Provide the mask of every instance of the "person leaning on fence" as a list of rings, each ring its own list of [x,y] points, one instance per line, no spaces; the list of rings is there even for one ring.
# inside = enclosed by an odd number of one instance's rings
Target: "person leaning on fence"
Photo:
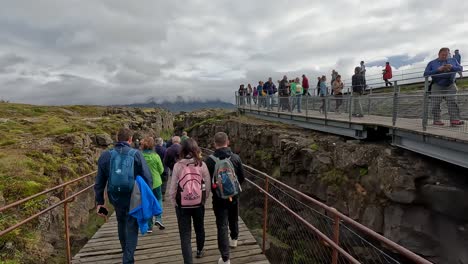
[[[354,106],[352,115],[356,117],[363,117],[363,112],[360,98],[363,93],[366,86],[366,82],[364,77],[361,72],[362,72],[361,68],[360,67],[356,67],[354,71],[355,73],[352,77],[353,102]]]
[[[133,135],[133,131],[127,128],[121,128],[116,136],[118,141],[113,149],[103,152],[98,160],[98,171],[96,176],[94,189],[98,215],[105,217],[104,211],[109,211],[105,208],[104,191],[107,186],[107,192],[110,203],[114,206],[117,219],[118,234],[123,254],[122,263],[127,264],[134,263],[134,253],[136,249],[138,240],[138,230],[139,226],[136,218],[129,216],[130,203],[133,187],[135,183],[136,176],[140,175],[149,187],[153,185],[151,173],[141,152],[131,148]],[[128,162],[117,162],[121,160],[131,162],[133,170],[129,170],[124,166],[120,165]]]
[[[176,215],[178,223],[181,246],[184,264],[193,264],[191,236],[192,220],[196,236],[196,242],[197,250],[196,257],[199,258],[203,257],[205,250],[204,246],[205,242],[204,217],[205,217],[205,202],[209,195],[209,189],[210,175],[207,166],[202,160],[201,151],[197,143],[194,139],[188,139],[182,142],[179,161],[175,164],[169,190],[172,203],[175,207]]]
[[[444,124],[441,119],[441,113],[440,104],[444,98],[446,101],[450,118],[450,125],[454,126],[463,125],[465,122],[460,120],[460,112],[456,100],[456,95],[457,87],[454,81],[454,78],[457,72],[463,71],[462,67],[454,58],[448,58],[449,50],[448,48],[441,48],[438,54],[438,58],[428,63],[423,76],[432,76],[431,100],[432,104],[433,124],[439,126],[443,126]]]
[[[340,109],[339,109],[342,104],[342,91],[344,87],[344,84],[341,80],[341,75],[337,75],[335,80],[332,85],[332,88],[335,99],[336,97],[335,113],[340,114]]]
[[[214,135],[215,152],[205,160],[211,176],[212,183],[213,203],[213,209],[215,214],[216,220],[218,240],[218,247],[222,257],[218,260],[218,264],[230,264],[230,247],[234,248],[237,247],[237,242],[239,234],[238,218],[239,216],[239,197],[241,189],[240,186],[244,180],[244,171],[242,162],[239,156],[233,153],[229,147],[229,140],[227,134],[223,132],[219,132]],[[226,186],[231,186],[228,190]],[[230,232],[230,240],[229,237],[229,230]]]

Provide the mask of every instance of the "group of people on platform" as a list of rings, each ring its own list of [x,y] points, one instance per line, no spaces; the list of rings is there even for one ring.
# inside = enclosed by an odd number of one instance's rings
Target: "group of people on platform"
[[[455,55],[451,56],[449,48],[442,48],[439,52],[439,58],[429,62],[423,76],[431,76],[432,80],[431,85],[431,106],[434,120],[432,125],[443,126],[444,122],[441,119],[441,115],[440,104],[444,98],[447,102],[448,110],[450,118],[450,125],[454,126],[463,125],[464,121],[461,120],[460,111],[457,104],[455,95],[457,90],[456,81],[456,76],[457,72],[462,78],[463,67],[461,65],[461,56],[459,50],[455,50]],[[238,90],[238,104],[242,106],[246,105],[256,105],[265,108],[269,111],[273,110],[273,105],[276,105],[275,99],[277,99],[278,112],[286,111],[302,113],[302,96],[308,96],[315,95],[315,93],[310,93],[309,79],[303,73],[302,80],[299,77],[289,80],[285,74],[282,80],[278,80],[278,89],[270,76],[267,82],[259,81],[258,86],[252,88],[250,83],[246,87],[242,83]],[[317,78],[316,95],[322,97],[319,112],[322,113],[329,111],[329,106],[326,102],[325,96],[333,95],[335,102],[334,112],[340,115],[343,102],[344,85],[341,75],[336,71],[332,69],[330,86],[327,85],[327,79],[325,75]],[[366,66],[364,61],[361,61],[359,66],[355,67],[351,80],[353,99],[352,116],[357,117],[363,117],[363,110],[360,97],[363,95],[367,87],[366,80]],[[386,87],[394,85],[390,80],[393,78],[392,68],[390,62],[386,62],[385,67],[382,71],[382,77]]]
[[[102,153],[98,161],[98,172],[94,189],[96,197],[97,214],[107,218],[108,211],[105,205],[104,193],[106,189],[109,201],[115,209],[118,225],[118,233],[123,255],[123,264],[133,263],[138,237],[138,229],[143,234],[152,232],[154,222],[162,231],[166,228],[161,217],[168,176],[170,176],[169,197],[176,213],[184,263],[193,263],[191,240],[192,220],[196,236],[196,258],[202,258],[205,253],[205,230],[204,226],[205,210],[205,203],[211,192],[218,236],[218,248],[220,252],[219,264],[230,263],[230,248],[236,248],[239,235],[238,219],[239,215],[239,197],[244,179],[244,172],[242,162],[239,156],[233,153],[229,147],[230,142],[227,133],[219,132],[214,135],[215,152],[204,159],[196,141],[183,132],[182,137],[174,136],[167,144],[160,138],[147,137],[133,142],[133,131],[127,128],[121,128],[117,134],[117,142],[113,148]]]

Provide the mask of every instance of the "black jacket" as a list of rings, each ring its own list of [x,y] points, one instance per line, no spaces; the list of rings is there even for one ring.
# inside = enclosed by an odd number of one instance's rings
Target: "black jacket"
[[[352,86],[353,92],[361,94],[363,93],[366,87],[366,82],[365,77],[361,74],[356,74],[352,76]]]
[[[166,166],[172,170],[175,164],[179,158],[180,153],[181,149],[181,145],[179,144],[174,144],[167,148],[163,163]]]
[[[227,148],[221,148],[216,150],[213,154],[216,157],[220,159],[224,159],[231,156],[231,161],[233,164],[237,178],[241,185],[245,179],[244,174],[244,170],[242,162],[239,156],[233,153],[230,148],[226,147]],[[215,166],[215,161],[209,157],[207,157],[205,162],[210,173],[211,181],[213,181],[213,177]],[[222,199],[218,197],[214,189],[212,189],[213,199],[213,203],[218,203],[229,202],[228,200]],[[238,195],[234,199],[238,200]]]

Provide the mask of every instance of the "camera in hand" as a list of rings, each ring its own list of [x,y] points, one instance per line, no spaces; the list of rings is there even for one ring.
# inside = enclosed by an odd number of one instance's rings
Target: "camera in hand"
[[[106,215],[107,217],[108,213],[108,210],[106,208],[102,207],[101,206],[98,212],[100,214]]]

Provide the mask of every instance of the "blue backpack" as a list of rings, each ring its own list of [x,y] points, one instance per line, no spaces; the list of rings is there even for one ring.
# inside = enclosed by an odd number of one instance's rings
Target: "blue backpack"
[[[110,152],[111,156],[110,165],[110,175],[108,181],[108,192],[116,194],[127,194],[132,192],[135,180],[134,169],[134,162],[137,151],[136,149],[130,149],[127,153],[121,150],[119,151],[112,149]]]

